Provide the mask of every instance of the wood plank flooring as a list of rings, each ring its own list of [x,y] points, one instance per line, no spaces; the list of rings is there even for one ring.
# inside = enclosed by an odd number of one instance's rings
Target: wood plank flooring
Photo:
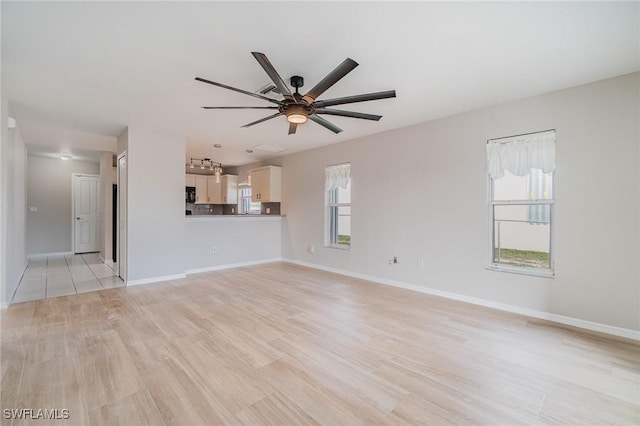
[[[69,420],[56,420],[56,424],[93,425],[177,425],[244,424],[248,425],[465,424],[511,425],[516,424],[640,424],[640,347],[637,343],[584,332],[533,319],[287,264],[276,263],[189,276],[181,280],[128,288],[119,288],[15,304],[1,313],[1,409],[68,409]],[[2,425],[49,424],[41,419],[8,419],[2,414]]]

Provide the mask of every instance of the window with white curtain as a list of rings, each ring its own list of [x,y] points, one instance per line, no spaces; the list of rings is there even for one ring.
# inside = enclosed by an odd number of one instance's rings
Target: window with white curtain
[[[549,276],[553,275],[552,240],[552,210],[554,202],[555,140],[555,131],[551,130],[523,135],[487,140],[487,163],[490,185],[490,268],[499,270]]]
[[[325,245],[329,247],[349,249],[351,245],[351,167],[350,163],[327,166],[325,169],[325,238]]]

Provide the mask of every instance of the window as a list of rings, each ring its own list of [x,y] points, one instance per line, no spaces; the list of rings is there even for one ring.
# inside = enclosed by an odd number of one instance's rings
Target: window
[[[338,165],[325,167],[326,211],[326,240],[325,244],[330,247],[349,249],[351,245],[351,191],[350,164],[342,164]]]
[[[512,272],[517,272],[548,276],[553,275],[552,242],[552,210],[554,202],[553,191],[555,160],[555,131],[548,131],[521,136],[489,140],[487,146],[490,187],[490,268]]]
[[[528,176],[528,193],[529,199],[543,199],[552,198],[552,186],[553,178],[552,173],[545,174],[539,169],[530,169],[530,172]],[[538,204],[539,205],[529,205],[528,210],[528,220],[532,223],[550,223],[550,209]]]
[[[238,195],[239,205],[238,209],[240,214],[261,214],[261,203],[251,201],[251,187],[242,187],[238,189]]]

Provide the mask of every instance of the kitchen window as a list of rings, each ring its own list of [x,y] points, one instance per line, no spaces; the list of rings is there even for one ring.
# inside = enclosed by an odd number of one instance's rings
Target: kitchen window
[[[350,249],[351,245],[351,178],[350,174],[351,170],[349,163],[329,166],[325,167],[325,194],[326,198],[325,233],[325,245],[329,247],[346,249]]]
[[[490,207],[489,269],[543,276],[553,276],[554,264],[552,254],[552,217],[554,201],[555,139],[555,130],[489,140],[487,144],[487,154],[490,190]]]
[[[238,190],[238,198],[239,204],[238,208],[239,214],[261,214],[261,203],[251,201],[251,187],[240,187]]]

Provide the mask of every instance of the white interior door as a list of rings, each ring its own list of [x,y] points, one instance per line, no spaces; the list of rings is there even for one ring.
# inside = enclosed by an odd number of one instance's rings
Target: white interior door
[[[78,175],[74,175],[74,253],[80,253],[95,252],[99,251],[99,240],[98,242],[100,217],[98,209],[98,200],[99,194],[100,178],[96,176]]]
[[[118,169],[117,184],[118,190],[117,223],[117,274],[126,282],[127,272],[127,163],[126,154],[122,154],[118,159]]]

